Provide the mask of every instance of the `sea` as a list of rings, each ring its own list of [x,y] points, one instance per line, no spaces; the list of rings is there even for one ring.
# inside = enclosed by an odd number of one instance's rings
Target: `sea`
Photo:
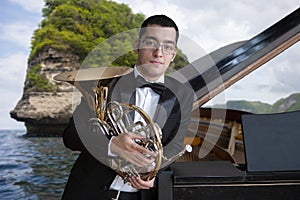
[[[79,154],[78,152],[74,152],[64,147],[61,137],[28,137],[25,130],[0,130],[0,200],[55,200],[60,199],[69,175],[71,168]]]

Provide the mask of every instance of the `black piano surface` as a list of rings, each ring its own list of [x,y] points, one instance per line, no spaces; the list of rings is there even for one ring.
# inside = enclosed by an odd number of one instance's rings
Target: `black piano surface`
[[[300,159],[299,155],[300,139],[300,110],[291,112],[268,114],[242,114],[243,137],[245,149],[246,164],[235,164],[229,161],[209,161],[187,162],[176,162],[170,166],[170,170],[159,174],[158,181],[159,199],[165,200],[169,199],[180,200],[205,199],[236,200],[234,199],[245,200],[259,199],[264,200],[275,200],[300,199]]]
[[[170,169],[159,174],[158,179],[158,200],[180,200],[194,200],[209,199],[232,200],[236,199],[245,200],[260,199],[264,200],[289,199],[300,199],[300,171],[295,171],[275,173],[247,173],[243,166],[236,166],[228,161],[206,161],[202,162],[178,162],[173,164]]]

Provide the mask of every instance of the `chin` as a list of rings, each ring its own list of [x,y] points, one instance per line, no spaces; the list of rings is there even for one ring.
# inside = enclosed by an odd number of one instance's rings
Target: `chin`
[[[148,73],[153,75],[155,75],[153,76],[160,75],[165,72],[164,71],[162,68],[162,67],[157,66],[154,66],[150,68],[149,66]]]
[[[162,65],[146,64],[145,64],[142,70],[143,71],[145,71],[143,72],[149,76],[154,77],[155,77],[159,76],[163,74],[165,70],[163,69],[166,68]]]

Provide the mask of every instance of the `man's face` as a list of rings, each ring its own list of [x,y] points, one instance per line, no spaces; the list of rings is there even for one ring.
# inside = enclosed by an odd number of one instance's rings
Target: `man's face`
[[[145,32],[142,36],[138,42],[138,54],[137,67],[140,73],[147,79],[151,81],[157,80],[167,69],[171,61],[175,58],[176,54],[176,30],[172,27],[163,27],[159,25],[150,25],[145,28]]]

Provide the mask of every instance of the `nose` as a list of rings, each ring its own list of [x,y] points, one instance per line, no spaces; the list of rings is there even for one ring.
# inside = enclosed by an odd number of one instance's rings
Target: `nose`
[[[154,56],[160,57],[163,56],[163,48],[161,45],[157,47],[153,52]]]

